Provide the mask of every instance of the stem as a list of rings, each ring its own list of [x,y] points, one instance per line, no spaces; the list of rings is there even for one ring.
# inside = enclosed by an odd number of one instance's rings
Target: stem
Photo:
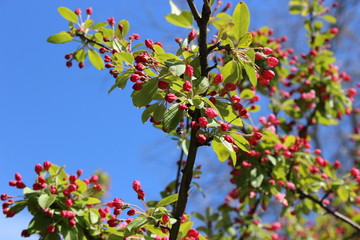
[[[193,170],[198,148],[199,147],[196,134],[197,134],[197,130],[192,129],[191,132],[189,152],[188,154],[186,163],[183,171],[183,175],[181,181],[178,200],[173,211],[173,216],[177,221],[172,227],[170,231],[170,240],[176,240],[178,236],[179,231],[182,217],[185,211],[188,199],[188,195],[193,175]],[[210,17],[211,13],[211,9],[209,0],[204,0],[202,11],[202,15],[201,18],[193,0],[187,0],[189,6],[196,22],[199,28],[199,36],[198,40],[199,48],[199,54],[201,70],[201,76],[207,76],[208,72],[208,62],[207,58],[208,54],[207,45],[207,27]],[[195,109],[192,119],[195,121],[201,116],[200,109]]]
[[[347,217],[340,213],[336,211],[331,209],[323,204],[321,201],[297,188],[296,190],[300,195],[301,198],[306,198],[310,200],[318,205],[322,208],[328,213],[332,215],[336,218],[346,223],[356,230],[357,233],[360,233],[360,225],[356,223]]]

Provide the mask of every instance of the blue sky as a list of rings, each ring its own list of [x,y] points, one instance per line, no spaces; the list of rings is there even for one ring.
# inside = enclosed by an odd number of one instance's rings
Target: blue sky
[[[0,83],[0,161],[3,165],[0,169],[0,193],[19,194],[18,190],[8,187],[8,181],[13,179],[15,172],[22,173],[25,183],[31,185],[35,175],[33,171],[34,165],[48,160],[59,165],[66,165],[68,173],[75,173],[78,168],[84,169],[84,175],[88,176],[98,168],[110,174],[112,187],[109,198],[117,196],[136,204],[135,196],[130,185],[135,178],[142,182],[149,199],[158,199],[160,191],[172,180],[176,170],[175,163],[179,154],[175,144],[161,132],[152,128],[150,124],[142,124],[140,118],[142,112],[131,105],[130,90],[115,90],[108,96],[107,91],[114,81],[106,71],[100,72],[91,67],[89,62],[85,62],[86,68],[81,70],[76,67],[68,69],[65,65],[64,55],[76,48],[74,44],[55,45],[45,42],[48,36],[66,29],[67,22],[61,18],[56,9],[61,5],[71,9],[80,8],[84,10],[90,6],[94,9],[93,20],[104,21],[109,17],[113,17],[117,20],[126,19],[131,23],[130,32],[141,34],[142,40],[148,38],[168,44],[177,36],[185,37],[188,31],[172,26],[164,21],[164,16],[171,10],[166,0],[134,0],[130,4],[115,0],[103,1],[38,0],[34,1],[16,0],[0,0],[1,13],[0,18],[2,25],[0,42],[2,54],[0,61],[1,78]],[[11,240],[19,239],[21,230],[26,228],[29,216],[23,214],[12,219],[5,220],[4,216],[0,216],[0,230],[4,239]],[[258,5],[259,1],[247,1],[253,16],[252,23],[253,29],[258,26],[269,24],[270,17],[265,14],[270,10]],[[201,162],[216,165],[216,159],[210,154],[204,153]],[[280,2],[287,8],[287,0],[271,0],[272,4]]]

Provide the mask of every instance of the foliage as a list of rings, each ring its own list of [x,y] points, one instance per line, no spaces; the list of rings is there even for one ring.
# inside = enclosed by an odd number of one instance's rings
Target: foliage
[[[140,182],[134,180],[133,187],[146,210],[117,198],[105,204],[101,203],[102,187],[94,176],[88,180],[80,180],[81,173],[68,176],[63,168],[47,162],[36,166],[37,179],[31,188],[26,187],[18,173],[10,185],[25,189],[23,199],[16,201],[6,194],[2,195],[4,213],[10,218],[26,207],[34,217],[23,235],[39,234],[41,239],[132,239],[264,239],[326,239],[339,239],[355,236],[359,233],[359,213],[350,213],[360,201],[358,196],[360,176],[360,171],[354,167],[346,175],[339,173],[340,162],[331,163],[322,157],[321,149],[312,149],[309,129],[316,125],[337,125],[343,116],[351,112],[356,89],[343,89],[343,82],[349,81],[350,77],[335,65],[335,58],[328,43],[338,33],[336,28],[327,29],[329,23],[335,23],[336,19],[328,13],[331,9],[324,6],[322,1],[290,0],[290,14],[299,14],[305,17],[304,26],[308,40],[309,52],[296,56],[293,49],[283,49],[281,44],[287,38],[272,39],[273,30],[267,26],[249,33],[250,14],[247,6],[243,1],[238,3],[231,14],[226,13],[230,6],[220,9],[222,1],[204,1],[201,15],[192,1],[188,1],[190,9],[182,11],[170,0],[171,13],[166,16],[167,21],[179,27],[191,29],[186,38],[175,38],[179,49],[174,53],[166,52],[162,44],[146,38],[144,43],[135,44],[141,36],[129,33],[130,23],[123,19],[116,24],[113,17],[104,22],[96,23],[90,19],[93,10],[88,7],[86,20],[82,21],[80,9],[73,11],[64,7],[57,8],[59,12],[69,23],[69,30],[60,32],[49,37],[47,41],[53,43],[82,42],[75,51],[66,55],[68,68],[76,61],[81,69],[87,59],[98,70],[107,68],[115,79],[114,85],[109,89],[109,93],[118,88],[123,89],[131,82],[133,91],[131,95],[133,106],[143,109],[142,122],[150,121],[157,128],[171,135],[188,157],[186,163],[179,162],[179,175],[166,188],[159,202],[145,202]],[[195,230],[189,216],[184,213],[186,207],[188,190],[193,177],[202,173],[194,166],[197,149],[203,146],[210,146],[221,162],[227,162],[231,169],[230,180],[234,187],[216,212],[208,208],[205,214],[197,213],[192,214],[205,224]],[[279,209],[282,219],[268,224],[263,216],[269,207]],[[269,106],[255,122],[254,117],[260,110],[260,98],[268,98]],[[307,216],[312,213],[320,214],[315,225],[306,226]],[[208,30],[214,30],[214,37],[210,44],[207,35]],[[124,209],[131,218],[118,218]],[[339,221],[331,225],[329,217],[336,217]],[[195,31],[194,21],[198,27]]]

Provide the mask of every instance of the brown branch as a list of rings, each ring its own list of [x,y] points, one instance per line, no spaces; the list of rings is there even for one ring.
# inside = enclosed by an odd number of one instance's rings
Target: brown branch
[[[198,25],[199,25],[199,22],[201,22],[201,18],[199,13],[193,0],[187,0],[187,2],[191,10],[193,16]]]
[[[360,234],[360,225],[356,223],[347,217],[340,213],[336,211],[331,209],[327,206],[322,203],[321,201],[297,188],[295,192],[299,193],[301,198],[306,198],[310,200],[318,205],[322,208],[328,213],[338,219],[349,225],[356,230],[356,232]]]
[[[108,50],[108,51],[112,51],[113,49],[107,45],[101,43],[95,40],[89,38],[84,34],[77,34],[75,35],[86,40],[88,44],[89,43],[92,43],[104,48]]]
[[[180,227],[182,215],[184,214],[186,207],[188,199],[188,195],[193,175],[193,170],[197,153],[198,147],[199,147],[196,134],[197,134],[197,130],[192,129],[191,133],[189,151],[186,163],[184,168],[180,186],[179,197],[173,210],[173,216],[177,221],[172,227],[170,231],[170,240],[175,240],[177,239]],[[209,0],[204,0],[202,11],[202,16],[200,17],[193,0],[187,0],[189,6],[196,22],[199,28],[199,36],[198,40],[199,48],[199,54],[201,70],[201,76],[207,77],[208,71],[208,65],[207,36],[207,28],[211,13],[211,8]],[[196,121],[201,116],[200,109],[195,109],[194,114],[193,112],[192,120]]]

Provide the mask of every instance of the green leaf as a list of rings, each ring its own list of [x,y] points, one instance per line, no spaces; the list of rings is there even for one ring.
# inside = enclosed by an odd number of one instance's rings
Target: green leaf
[[[195,95],[196,94],[201,94],[207,91],[210,85],[210,83],[207,77],[200,77],[199,79],[193,80],[194,88]]]
[[[116,28],[115,33],[115,37],[116,35],[119,39],[123,39],[125,37],[129,30],[130,26],[129,22],[126,20],[122,20],[117,24],[121,24],[123,27],[121,32],[119,28]]]
[[[160,200],[157,204],[156,206],[157,208],[160,207],[164,207],[172,203],[177,201],[178,199],[178,194],[173,194],[165,198]]]
[[[165,16],[166,20],[171,23],[177,26],[191,29],[192,27],[193,17],[190,11],[186,10],[184,11],[182,11],[179,15],[175,14],[169,14]]]
[[[124,74],[120,74],[116,79],[116,81],[114,85],[108,90],[108,94],[110,93],[117,87],[121,89],[124,89],[126,86],[128,79],[130,75],[130,73],[122,73]]]
[[[253,63],[248,62],[244,62],[244,67],[247,75],[251,83],[255,88],[257,84],[257,81],[255,69]]]
[[[86,56],[86,51],[82,48],[80,49],[75,53],[75,57],[78,62],[83,62],[85,60]]]
[[[52,43],[60,44],[61,43],[65,43],[73,40],[73,37],[68,33],[64,31],[61,32],[53,35],[52,34],[49,38],[48,36],[47,42]]]
[[[77,179],[76,182],[77,186],[78,184],[77,192],[81,193],[85,192],[87,188],[87,184],[83,181],[79,179]]]
[[[331,15],[323,15],[322,18],[328,22],[333,24],[337,22],[335,21],[337,21],[335,17]]]
[[[102,70],[104,67],[104,62],[102,58],[98,52],[93,49],[89,48],[88,51],[88,56],[90,61],[94,67],[100,70]]]
[[[142,123],[148,122],[147,121],[153,112],[156,107],[156,104],[153,104],[149,106],[143,111],[142,115],[141,119],[142,117]]]
[[[85,204],[97,204],[101,202],[101,200],[97,198],[91,197],[85,197],[87,198],[82,198],[81,201]]]
[[[65,7],[60,7],[57,9],[61,16],[67,20],[71,22],[76,23],[78,22],[78,16],[71,10]]]
[[[140,229],[145,223],[146,225],[147,219],[145,216],[141,215],[137,217],[133,219],[134,220],[130,222],[126,227],[126,229],[130,231],[131,233],[135,233],[139,230],[137,229]]]
[[[250,145],[248,141],[241,135],[234,133],[229,135],[234,138],[235,142],[235,144],[241,149],[246,152],[250,152]]]
[[[163,118],[166,110],[166,106],[163,104],[158,103],[157,105],[156,103],[156,108],[154,109],[153,116],[155,122],[159,122],[162,121]]]
[[[89,28],[93,25],[94,21],[90,19],[89,19],[85,21],[84,26],[85,29]]]
[[[181,234],[181,236],[186,236],[189,230],[193,227],[193,223],[192,221],[188,221],[188,222],[183,223],[180,225],[180,229],[179,231]]]
[[[43,209],[49,208],[54,202],[56,199],[56,195],[49,195],[45,193],[39,196],[41,197],[38,198],[38,202],[39,206]]]
[[[250,89],[243,89],[240,94],[240,98],[243,99],[250,99],[254,97],[255,95],[254,91]]]
[[[260,174],[256,168],[255,168],[251,170],[250,175],[252,179],[251,181],[251,185],[255,188],[256,188],[260,187],[262,182],[263,182],[264,178],[264,176],[261,172]]]
[[[347,202],[349,197],[349,192],[346,188],[345,186],[340,186],[337,190],[337,194],[338,194],[340,199],[344,202]]]
[[[157,91],[158,87],[158,79],[156,78],[152,79],[151,79],[143,84],[143,88],[142,89],[137,91],[133,91],[132,95],[132,100],[134,105],[139,108],[144,107],[150,103],[155,95]]]
[[[216,105],[219,112],[222,118],[233,125],[240,126],[240,127],[244,125],[243,124],[242,120],[239,116],[237,112],[233,109],[231,105],[220,101],[217,101]]]
[[[228,22],[222,26],[221,27],[218,34],[218,38],[222,40],[228,39],[227,38],[227,32],[231,31],[234,28],[235,24],[231,22]]]
[[[238,48],[245,48],[249,46],[252,42],[252,34],[249,32],[245,33],[240,39],[238,44]]]
[[[232,16],[233,20],[233,22],[235,25],[231,32],[231,36],[232,36],[237,40],[239,40],[244,34],[248,32],[248,28],[250,23],[250,14],[247,5],[242,1],[241,0],[236,6]]]
[[[214,138],[214,140],[212,142],[212,148],[216,154],[219,161],[223,162],[227,160],[229,158],[230,154],[228,150],[227,149],[218,138]]]
[[[168,132],[176,128],[176,127],[179,123],[182,117],[183,113],[183,111],[179,109],[178,108],[178,107],[180,103],[175,103],[173,104],[172,104],[166,112],[165,112],[163,120],[163,126]]]
[[[134,58],[132,54],[128,52],[118,52],[120,53],[115,53],[115,58],[116,56],[117,60],[121,61],[125,61],[128,65],[133,65],[134,61]]]
[[[303,11],[304,7],[303,5],[293,5],[292,7],[291,5],[289,10],[290,14],[295,14],[293,15],[299,14]]]
[[[99,22],[95,24],[94,24],[91,29],[96,30],[94,29],[99,29],[107,26],[108,25],[107,22]]]
[[[229,83],[236,83],[239,78],[239,73],[237,63],[233,60],[232,60],[225,64],[226,65],[222,68],[221,72],[224,78],[224,84]]]
[[[170,72],[175,76],[179,77],[183,74],[184,74],[186,66],[185,65],[183,62],[167,63],[167,62],[165,63],[167,67],[168,67]]]

